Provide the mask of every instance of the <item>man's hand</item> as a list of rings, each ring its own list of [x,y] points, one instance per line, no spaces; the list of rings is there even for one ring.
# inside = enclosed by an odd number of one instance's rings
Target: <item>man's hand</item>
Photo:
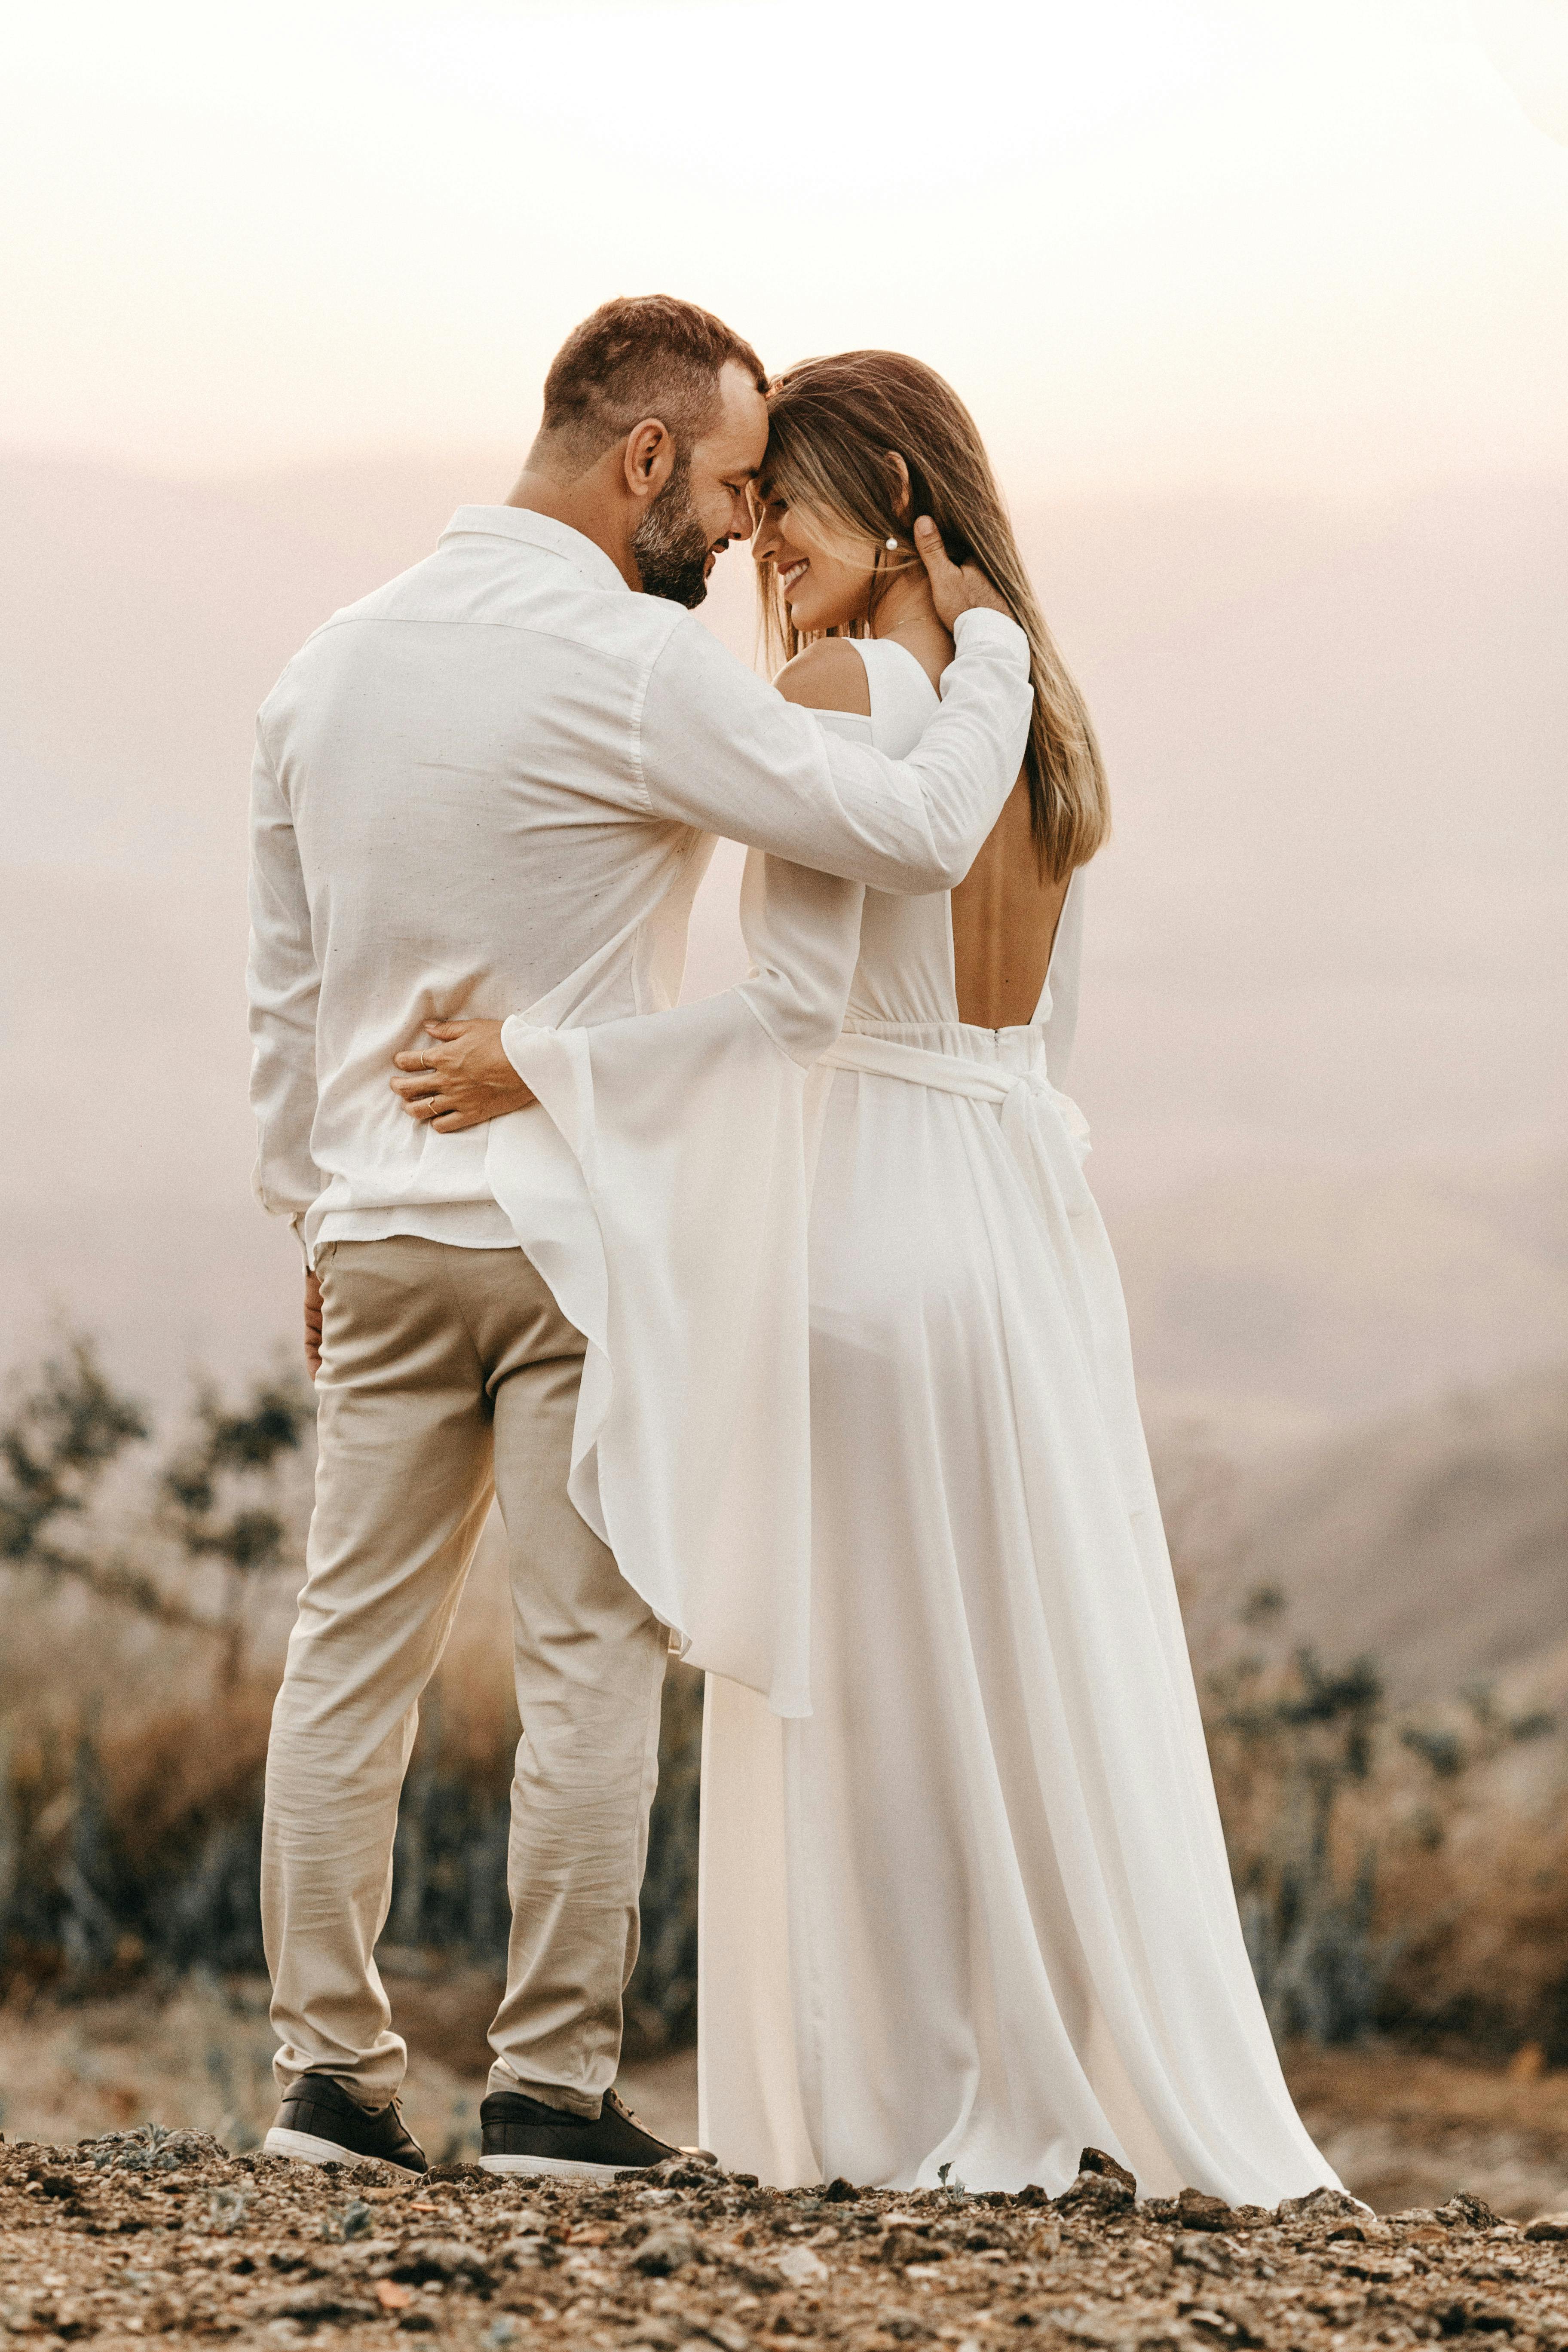
[[[948,557],[940,534],[932,519],[923,516],[916,519],[913,534],[916,549],[926,568],[938,616],[951,634],[957,617],[971,609],[994,610],[1013,619],[1008,605],[982,571],[974,564],[954,565]]]
[[[321,1360],[322,1306],[321,1284],[316,1272],[308,1269],[305,1276],[304,1311],[304,1333],[305,1357],[309,1377],[314,1383],[320,1371]]]
[[[444,1133],[463,1130],[532,1104],[536,1098],[517,1075],[500,1045],[500,1022],[475,1019],[426,1024],[426,1046],[395,1056],[396,1069],[406,1074],[389,1081],[410,1117]]]

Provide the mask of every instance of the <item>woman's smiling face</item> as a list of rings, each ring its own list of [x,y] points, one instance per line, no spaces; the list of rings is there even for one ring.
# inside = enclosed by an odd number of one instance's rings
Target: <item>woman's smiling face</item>
[[[765,473],[754,494],[757,521],[752,546],[756,563],[774,565],[781,593],[795,629],[807,636],[866,617],[876,565],[876,551],[868,541],[862,551],[847,544],[840,534],[828,534],[805,509],[792,506],[776,494]]]

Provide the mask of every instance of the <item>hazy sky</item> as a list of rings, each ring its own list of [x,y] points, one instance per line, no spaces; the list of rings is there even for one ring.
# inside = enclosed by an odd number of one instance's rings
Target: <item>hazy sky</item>
[[[664,288],[706,301],[752,335],[770,364],[854,342],[909,347],[944,369],[973,404],[1016,490],[1215,483],[1324,486],[1560,471],[1568,334],[1568,0],[621,0],[621,5],[83,5],[54,0],[9,31],[0,175],[8,225],[0,268],[7,346],[0,441],[178,471],[230,469],[366,450],[521,445],[545,362],[569,325],[607,293]]]

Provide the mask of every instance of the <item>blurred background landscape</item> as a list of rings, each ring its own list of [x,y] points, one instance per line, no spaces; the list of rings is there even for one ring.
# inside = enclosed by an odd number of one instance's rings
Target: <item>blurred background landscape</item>
[[[1567,794],[1568,456],[1560,440],[1568,195],[1568,11],[1552,0],[1489,6],[1117,6],[1118,44],[1042,10],[1028,55],[1049,100],[1003,102],[985,159],[971,161],[1004,16],[981,9],[934,157],[910,101],[918,163],[874,172],[849,138],[877,60],[872,28],[793,125],[804,187],[783,252],[753,171],[766,113],[689,161],[644,123],[568,205],[549,194],[589,56],[652,27],[665,87],[708,104],[692,54],[795,84],[818,11],[729,5],[384,10],[268,10],[268,54],[165,7],[134,58],[108,11],[68,9],[23,55],[37,105],[9,154],[29,231],[6,260],[35,332],[0,411],[0,2127],[68,2138],[146,2114],[254,2136],[271,2108],[254,1885],[258,1771],[308,1511],[311,1431],[298,1365],[299,1259],[250,1201],[243,983],[245,791],[255,705],[310,627],[426,551],[457,504],[506,496],[553,344],[603,293],[665,282],[733,316],[773,362],[852,341],[910,346],[949,372],[989,435],[1047,610],[1096,711],[1111,774],[1117,835],[1093,873],[1074,1094],[1089,1118],[1255,1964],[1308,2116],[1351,2183],[1379,2203],[1428,2201],[1463,2181],[1517,2212],[1568,2201],[1568,1444]],[[488,1538],[426,1719],[405,1802],[386,1973],[416,2055],[410,2109],[436,2147],[468,2145],[504,1926],[504,1788],[515,1734],[496,1548]],[[683,2116],[692,2011],[696,1687],[674,1677],[632,2038],[649,2118]],[[694,919],[689,994],[735,976],[738,854],[721,846]],[[749,558],[731,551],[704,617],[751,658]],[[535,145],[521,185],[502,172],[486,59]],[[846,207],[889,247],[875,274],[834,245]],[[147,143],[119,128],[128,76]]]

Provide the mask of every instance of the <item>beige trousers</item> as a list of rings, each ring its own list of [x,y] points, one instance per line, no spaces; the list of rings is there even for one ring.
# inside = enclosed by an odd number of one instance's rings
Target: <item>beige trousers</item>
[[[521,1250],[463,1248],[403,1237],[329,1245],[319,1255],[324,1316],[317,1483],[303,1591],[271,1726],[262,1857],[262,1915],[279,2048],[274,2070],[284,2092],[306,2071],[327,2072],[373,2106],[397,2091],[406,2062],[373,1954],[388,1913],[399,1792],[416,1732],[419,1696],[440,1658],[493,1492],[508,1528],[517,1701],[523,1728],[512,1789],[508,1882],[512,1908],[507,1988],[491,2029],[491,2090],[523,2090],[575,2111],[595,2115],[619,2063],[623,1994],[635,1960],[668,1636],[569,1501],[566,1475],[584,1342]]]

